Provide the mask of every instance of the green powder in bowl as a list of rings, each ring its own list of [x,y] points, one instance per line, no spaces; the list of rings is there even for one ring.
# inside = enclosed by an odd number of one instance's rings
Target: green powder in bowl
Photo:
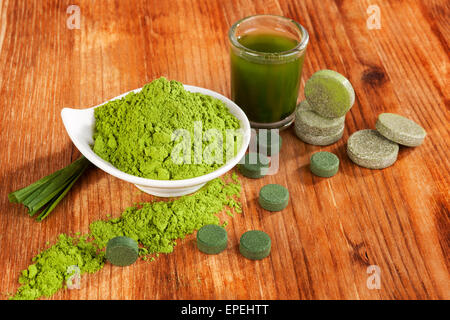
[[[213,172],[225,164],[231,155],[235,156],[240,147],[239,141],[234,134],[240,127],[240,122],[228,109],[224,102],[205,94],[188,92],[180,82],[159,78],[146,85],[137,93],[130,93],[123,98],[111,101],[95,109],[95,122],[93,151],[104,160],[108,162],[121,171],[142,178],[161,180],[177,180],[193,178]]]

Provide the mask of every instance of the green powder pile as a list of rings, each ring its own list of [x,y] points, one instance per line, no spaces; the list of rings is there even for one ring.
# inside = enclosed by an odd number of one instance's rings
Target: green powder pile
[[[225,164],[227,159],[227,152],[234,152],[239,142],[235,135],[227,141],[227,130],[235,130],[240,128],[239,120],[231,114],[225,104],[221,101],[206,95],[186,91],[180,82],[159,78],[144,86],[139,93],[131,93],[120,99],[109,102],[95,109],[95,126],[93,151],[103,159],[107,161],[120,170],[129,174],[150,179],[167,180],[175,180],[191,178],[210,173]],[[178,129],[185,129],[190,142],[186,150],[180,148],[183,162],[178,164],[172,160],[172,152],[177,154],[174,148],[182,142],[187,143],[185,136],[172,136]],[[209,129],[214,129],[221,134],[221,140],[216,136],[207,134]],[[198,144],[193,143],[197,138]]]
[[[109,239],[118,236],[125,236],[135,239],[139,243],[140,256],[145,260],[154,260],[153,255],[172,252],[177,239],[181,239],[199,229],[206,224],[220,224],[218,214],[227,207],[232,208],[237,212],[241,212],[241,206],[238,198],[241,188],[237,175],[233,173],[232,180],[227,182],[219,178],[211,181],[194,194],[185,196],[169,201],[158,201],[142,204],[136,207],[127,208],[118,218],[91,222],[89,234],[70,237],[64,234],[59,235],[59,241],[33,258],[33,263],[27,269],[22,271],[19,281],[22,285],[11,299],[18,300],[30,300],[42,297],[50,297],[59,290],[66,286],[66,282],[71,275],[68,271],[71,266],[77,266],[82,274],[96,272],[104,267],[104,249]]]
[[[70,237],[64,234],[60,234],[58,242],[49,248],[39,254],[32,259],[33,263],[26,269],[22,271],[19,281],[22,285],[11,299],[20,300],[33,300],[43,296],[49,297],[54,294],[63,287],[68,279],[73,273],[68,272],[71,266],[77,266],[82,274],[86,273],[93,273],[101,269],[104,264],[104,252],[99,252],[97,246],[91,242],[87,240],[87,235],[75,237]]]
[[[105,247],[109,239],[119,236],[125,236],[133,239],[142,245],[140,252],[141,256],[158,253],[172,253],[176,239],[182,238],[207,224],[220,224],[219,218],[215,215],[226,206],[240,210],[240,203],[232,196],[240,194],[240,185],[235,182],[227,183],[220,179],[215,179],[192,196],[184,196],[172,201],[162,201],[146,203],[139,207],[132,207],[125,210],[120,217],[104,221],[100,220],[93,222],[90,226],[90,231],[100,249]]]

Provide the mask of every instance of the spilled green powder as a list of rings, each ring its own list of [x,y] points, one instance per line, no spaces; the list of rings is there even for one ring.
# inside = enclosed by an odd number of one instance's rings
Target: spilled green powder
[[[43,296],[49,297],[65,286],[66,282],[73,273],[68,272],[70,266],[77,266],[80,270],[81,274],[88,273],[93,273],[101,269],[104,264],[104,253],[98,251],[97,247],[91,242],[87,240],[87,235],[71,237],[61,234],[57,243],[40,253],[32,259],[33,263],[27,269],[23,270],[18,282],[22,285],[11,299],[24,300],[33,300]]]
[[[237,150],[240,142],[236,135],[232,136],[227,140],[227,130],[233,131],[240,128],[239,120],[231,114],[223,102],[207,95],[186,91],[180,82],[159,78],[144,86],[139,93],[131,93],[120,99],[109,102],[95,109],[95,126],[93,151],[103,159],[109,162],[121,171],[140,177],[162,180],[175,180],[191,178],[209,173],[221,167]],[[172,136],[178,129],[185,129],[187,136]],[[220,134],[221,138],[216,135],[209,135],[209,129],[215,129]],[[180,157],[182,162],[174,162],[172,153]],[[183,148],[185,142],[189,146]],[[200,141],[194,144],[194,140]]]
[[[162,201],[146,203],[139,207],[131,207],[125,210],[119,218],[95,221],[90,226],[90,231],[94,239],[94,243],[101,248],[105,247],[109,239],[118,236],[124,236],[132,238],[142,244],[140,251],[140,256],[157,253],[172,253],[176,239],[182,238],[207,224],[220,224],[219,218],[215,215],[226,206],[239,208],[239,203],[232,197],[240,193],[240,185],[233,183],[226,184],[222,179],[216,179],[193,195],[181,197],[175,200],[166,202]]]
[[[118,236],[125,236],[135,239],[140,244],[139,253],[143,260],[153,261],[161,253],[169,253],[173,251],[177,239],[181,239],[199,229],[206,224],[220,224],[220,218],[216,215],[227,207],[234,208],[237,213],[242,209],[238,198],[241,188],[237,175],[233,174],[230,181],[226,182],[220,178],[211,181],[194,194],[182,197],[169,201],[155,201],[128,208],[117,218],[106,220],[99,220],[91,223],[89,234],[72,237],[63,234],[59,235],[58,242],[34,257],[33,262],[27,269],[22,271],[19,281],[22,285],[11,299],[28,300],[51,296],[64,287],[71,274],[67,273],[69,266],[76,266],[80,269],[81,275],[98,271],[104,266],[104,249],[109,239]]]

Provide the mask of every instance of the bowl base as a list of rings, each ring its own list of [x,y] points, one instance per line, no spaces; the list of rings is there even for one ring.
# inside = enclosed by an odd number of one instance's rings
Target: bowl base
[[[148,187],[135,184],[136,187],[142,191],[148,194],[160,197],[176,197],[190,194],[195,192],[205,185],[207,183],[203,183],[203,184],[196,185],[191,187],[173,188]]]

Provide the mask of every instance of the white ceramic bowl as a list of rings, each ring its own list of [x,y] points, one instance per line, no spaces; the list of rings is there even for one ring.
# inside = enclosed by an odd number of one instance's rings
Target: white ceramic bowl
[[[61,115],[64,125],[69,136],[75,145],[86,158],[95,165],[106,172],[118,178],[134,184],[141,190],[150,194],[162,197],[170,197],[179,196],[195,192],[207,182],[224,174],[234,167],[244,155],[250,141],[251,131],[249,122],[244,112],[233,102],[229,99],[213,91],[199,87],[184,85],[186,90],[192,92],[197,92],[214,97],[224,102],[232,114],[238,118],[243,132],[243,138],[242,145],[236,156],[222,166],[218,169],[208,174],[193,178],[181,180],[158,180],[148,179],[131,175],[121,171],[116,168],[111,164],[101,158],[92,151],[94,124],[95,124],[94,109],[104,104],[104,103],[94,107],[86,109],[77,109],[65,108],[61,111]],[[110,101],[123,98],[128,92],[109,100]],[[136,93],[142,89],[131,90]]]

